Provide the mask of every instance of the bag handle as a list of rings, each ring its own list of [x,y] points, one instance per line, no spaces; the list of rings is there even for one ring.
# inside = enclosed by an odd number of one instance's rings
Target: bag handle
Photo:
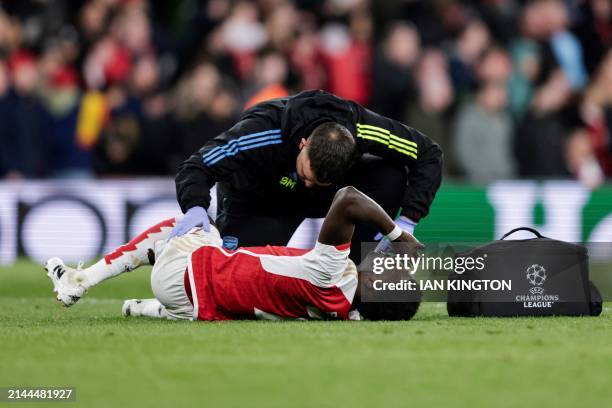
[[[518,231],[528,231],[532,233],[537,237],[540,238],[544,238],[536,229],[528,227],[519,227],[513,229],[505,234],[501,237],[501,240],[503,240],[509,236],[510,235]]]

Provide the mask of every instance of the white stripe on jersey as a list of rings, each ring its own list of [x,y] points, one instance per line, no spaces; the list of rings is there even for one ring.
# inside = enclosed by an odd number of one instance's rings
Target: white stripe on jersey
[[[356,268],[353,262],[347,259],[351,249],[340,250],[333,246],[317,242],[314,249],[301,256],[268,256],[260,257],[261,264],[266,271],[278,275],[306,280],[315,286],[323,288],[337,287],[341,290],[348,301],[352,303],[356,290],[358,281]]]

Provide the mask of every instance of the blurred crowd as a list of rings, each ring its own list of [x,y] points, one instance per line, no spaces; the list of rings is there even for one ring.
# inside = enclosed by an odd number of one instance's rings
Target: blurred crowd
[[[315,88],[328,90],[418,129],[441,144],[445,154],[445,176],[480,183],[509,178],[575,178],[594,188],[612,174],[612,0],[422,0],[173,0],[0,0],[0,178],[79,177],[174,174],[179,163],[204,143],[232,125],[244,109],[260,101]]]

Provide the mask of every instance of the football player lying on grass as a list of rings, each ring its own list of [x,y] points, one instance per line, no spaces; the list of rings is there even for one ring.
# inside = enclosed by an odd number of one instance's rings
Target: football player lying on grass
[[[168,239],[175,222],[174,218],[162,222],[149,229],[87,269],[74,269],[66,266],[60,258],[53,258],[46,262],[45,268],[59,300],[66,306],[72,306],[92,287],[105,280],[143,265],[152,264],[151,285],[155,299],[125,300],[122,310],[123,315],[189,320],[325,318],[349,319],[349,313],[356,308],[364,318],[374,320],[409,320],[416,312],[419,302],[376,302],[359,304],[359,292],[374,290],[370,284],[373,277],[371,270],[358,273],[355,264],[348,258],[353,231],[356,223],[370,224],[393,241],[408,242],[411,248],[423,247],[412,235],[400,229],[376,202],[354,188],[346,186],[337,193],[326,217],[314,249],[307,250],[284,247],[248,247],[230,251],[222,247],[222,241],[216,228],[211,228],[210,233],[196,227],[185,235]],[[365,286],[357,292],[360,283]]]

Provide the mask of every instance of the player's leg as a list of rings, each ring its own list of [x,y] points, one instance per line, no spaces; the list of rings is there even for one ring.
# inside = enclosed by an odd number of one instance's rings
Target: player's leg
[[[164,305],[163,306],[157,298],[153,298],[151,299],[130,299],[125,301],[122,308],[122,315],[126,317],[130,316],[141,317],[147,317],[164,319],[168,319],[169,315]]]
[[[238,245],[242,247],[253,246],[273,245],[278,246],[286,245],[297,228],[305,217],[297,211],[289,211],[296,207],[291,203],[269,203],[268,207],[262,208],[263,204],[247,203],[237,203],[220,194],[218,201],[218,212],[216,222],[222,236],[233,236],[238,238]]]
[[[45,268],[54,285],[54,289],[57,293],[57,299],[67,306],[74,304],[92,287],[107,279],[117,276],[122,273],[131,271],[143,265],[150,265],[154,259],[155,253],[155,242],[163,243],[168,237],[176,222],[175,218],[169,218],[149,228],[127,243],[106,255],[92,266],[84,269],[67,267],[60,258],[52,258],[46,262]]]
[[[87,280],[88,287],[94,286],[103,281],[125,272],[129,272],[141,266],[154,264],[155,259],[156,243],[163,243],[167,240],[169,235],[176,223],[175,218],[169,218],[147,229],[126,244],[106,255],[96,263],[84,270]]]
[[[209,233],[200,229],[195,229],[185,235],[173,238],[168,242],[156,261],[151,274],[151,287],[156,299],[136,300],[129,300],[124,303],[123,315],[142,316],[181,320],[191,320],[196,318],[187,283],[188,279],[187,268],[189,264],[190,256],[197,249],[205,245],[223,245],[217,229],[212,224]]]

